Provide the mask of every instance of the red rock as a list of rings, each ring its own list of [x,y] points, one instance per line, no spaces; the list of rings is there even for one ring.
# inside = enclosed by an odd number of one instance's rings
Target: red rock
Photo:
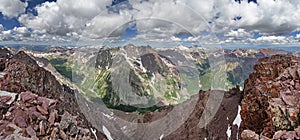
[[[9,99],[6,97],[0,97],[0,134],[0,139],[39,139],[59,139],[61,135],[65,140],[72,136],[70,136],[70,132],[74,133],[77,132],[75,138],[83,138],[83,133],[78,131],[78,125],[83,128],[88,128],[91,124],[85,119],[84,114],[81,113],[72,90],[68,87],[64,85],[61,85],[51,73],[43,68],[39,67],[34,59],[41,59],[39,58],[32,57],[21,51],[18,53],[13,55],[13,57],[5,62],[4,76],[0,78],[0,90],[4,90],[10,92],[19,93],[19,99],[10,104],[9,106],[1,104],[3,102]],[[70,117],[75,118],[76,115],[79,120],[86,122],[84,123],[80,123],[75,119],[70,122],[65,123],[68,124],[75,124],[72,129],[66,128],[62,134],[60,134],[58,129],[61,116],[56,115],[59,113],[50,114],[54,110],[59,110],[62,112],[68,111],[70,113]],[[86,138],[93,138],[92,134],[88,133]],[[60,97],[64,99],[67,102],[60,102]],[[99,140],[106,136],[100,135]],[[3,60],[0,54],[0,61]],[[30,92],[22,92],[24,91],[32,91]],[[53,138],[51,138],[51,133]]]
[[[56,137],[56,136],[58,129],[56,128],[54,128],[51,133],[50,136],[50,138],[55,139]]]
[[[300,126],[297,127],[299,128],[295,128],[296,135],[297,134],[300,138]]]
[[[45,135],[45,128],[42,120],[39,124],[39,135]]]
[[[17,133],[22,131],[22,129],[14,124],[13,123],[9,123],[7,126],[7,128],[12,128],[15,132],[13,133]]]
[[[30,136],[31,136],[31,138],[35,137],[36,135],[36,133],[31,126],[28,126],[26,129],[27,134]]]
[[[23,128],[27,127],[27,125],[25,117],[26,117],[26,113],[24,111],[20,110],[16,110],[14,118],[14,122],[20,127]]]
[[[42,107],[46,110],[48,110],[49,104],[50,102],[47,98],[43,97],[38,97],[37,100],[38,102],[42,103]]]
[[[259,140],[259,135],[254,132],[250,130],[244,130],[241,134],[241,139],[244,140]]]
[[[80,127],[78,128],[80,132],[84,135],[86,135],[91,132],[90,131],[89,129],[85,129]]]
[[[49,140],[49,136],[46,136],[41,139],[43,140]]]
[[[0,103],[6,103],[12,99],[12,97],[10,96],[1,96],[0,99]]]
[[[57,111],[55,110],[51,112],[48,120],[51,126],[52,125],[53,125],[55,120],[56,114],[57,116]]]
[[[276,55],[269,58],[260,59],[254,67],[254,71],[250,74],[248,79],[244,82],[244,90],[243,92],[244,96],[241,103],[242,105],[241,115],[245,128],[253,131],[259,134],[264,133],[262,134],[271,138],[272,138],[276,130],[281,130],[285,129],[290,130],[295,128],[299,122],[298,113],[299,115],[299,102],[300,92],[297,92],[300,90],[299,77],[298,71],[299,71],[298,65],[300,64],[300,59],[296,57],[292,56],[282,55]]]
[[[1,130],[2,130],[6,127],[9,122],[9,121],[4,120],[0,120],[0,132],[1,134]]]
[[[282,138],[285,139],[300,139],[299,135],[298,137],[295,131],[288,131],[285,135],[284,134]]]
[[[282,136],[284,132],[285,134],[286,130],[282,131],[278,131],[274,134],[273,139],[280,139]]]
[[[67,139],[67,136],[64,131],[60,130],[60,138],[64,139],[63,140]]]
[[[57,100],[49,99],[48,98],[49,104],[49,106],[55,105],[57,102]]]
[[[18,96],[20,96],[22,101],[25,102],[29,100],[35,99],[37,96],[38,95],[28,92],[23,92]]]
[[[294,80],[297,79],[299,79],[299,74],[298,76],[297,71],[298,67],[296,66],[287,70],[289,70],[289,72]]]
[[[261,135],[260,138],[260,140],[271,140],[271,139],[263,135]]]
[[[35,116],[40,120],[44,120],[48,119],[39,112],[35,111],[36,112],[33,112],[34,117]]]
[[[37,110],[41,112],[43,115],[47,115],[48,114],[47,110],[46,110],[42,107],[38,105],[37,108]]]

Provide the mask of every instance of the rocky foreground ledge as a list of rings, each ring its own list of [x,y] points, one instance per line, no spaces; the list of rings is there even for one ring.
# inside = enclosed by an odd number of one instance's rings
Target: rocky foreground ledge
[[[260,59],[258,63],[254,66],[254,70],[244,84],[243,99],[241,103],[242,108],[241,113],[244,126],[244,129],[249,129],[242,132],[242,137],[245,139],[300,139],[300,93],[300,59],[297,57],[282,55],[276,55],[271,57]]]
[[[74,91],[68,87],[60,84],[50,72],[40,67],[32,57],[21,51],[17,52],[11,51],[5,48],[0,48],[0,118],[0,139],[23,139],[21,140],[30,139],[96,139],[96,137],[101,140],[106,139],[104,135],[95,130],[80,111],[74,95]]]

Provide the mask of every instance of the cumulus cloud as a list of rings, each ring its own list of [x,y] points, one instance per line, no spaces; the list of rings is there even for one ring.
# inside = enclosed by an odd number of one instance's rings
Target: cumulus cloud
[[[225,40],[223,41],[220,42],[222,43],[233,43],[246,44],[251,42],[253,35],[253,33],[248,32],[244,29],[235,29],[237,30],[232,30],[224,34]]]
[[[94,38],[113,37],[118,37],[122,35],[127,27],[130,21],[131,17],[129,13],[127,12],[121,12],[118,14],[100,15],[95,17],[90,21],[88,22],[86,28],[84,29],[83,36],[81,37],[90,38]]]
[[[254,41],[258,43],[263,43],[268,44],[266,43],[271,44],[269,43],[274,44],[284,44],[289,42],[289,38],[282,36],[263,36],[258,38]]]
[[[208,1],[190,0],[130,0],[125,4],[121,6],[117,6],[117,10],[111,6],[112,0],[76,0],[72,1],[66,0],[58,0],[55,2],[46,2],[35,7],[37,15],[29,14],[22,14],[18,19],[28,32],[24,34],[16,30],[10,31],[20,35],[34,38],[45,39],[63,39],[67,38],[84,39],[102,39],[106,37],[117,38],[123,34],[130,21],[134,21],[138,35],[133,39],[145,39],[159,41],[187,41],[220,42],[214,35],[215,34],[223,36],[220,41],[229,43],[236,42],[248,43],[257,42],[290,42],[296,39],[291,39],[291,37],[280,38],[281,35],[293,32],[300,29],[300,24],[298,21],[300,18],[300,1],[290,0],[259,0],[255,3],[244,0],[239,3],[234,0],[212,0]],[[23,3],[17,0],[2,0],[6,3],[18,2],[19,5],[23,4],[22,10],[13,14],[5,14],[3,11],[3,3],[0,7],[0,11],[8,17],[15,17],[24,12],[27,3]],[[257,39],[252,39],[254,31],[264,35]],[[191,37],[183,39],[177,37],[182,35]],[[201,34],[209,31],[211,35]]]
[[[22,2],[19,0],[1,0],[0,8],[0,12],[5,16],[9,18],[12,18],[17,17],[21,14],[25,12],[26,8],[28,5],[28,3],[26,2]]]
[[[266,34],[272,35],[273,34],[283,34],[292,32],[300,28],[300,24],[298,21],[300,18],[300,1],[290,0],[278,0],[274,1],[266,0],[259,0],[257,4],[245,4],[245,2],[239,6],[240,8],[239,16],[243,18],[238,22],[238,26],[247,30],[250,30],[260,32]]]
[[[105,0],[101,1],[97,0],[88,0],[90,1],[82,0],[77,0],[73,1],[65,0],[59,0],[56,2],[46,2],[40,5],[35,8],[37,12],[37,16],[30,14],[25,14],[19,17],[20,23],[31,29],[36,33],[48,33],[53,35],[66,36],[73,36],[80,37],[79,34],[83,34],[83,38],[87,37],[96,38],[107,36],[114,28],[116,26],[120,23],[125,21],[129,18],[128,14],[121,12],[117,14],[109,14],[107,8],[112,2],[112,0]]]
[[[202,15],[187,5],[188,3],[183,1],[165,0],[153,0],[145,1],[141,2],[137,0],[131,0],[130,2],[134,10],[130,11],[133,15],[134,19],[138,20],[137,23],[137,29],[140,34],[147,34],[151,33],[159,35],[163,35],[170,37],[177,34],[186,34],[199,35],[200,31],[208,29],[207,21],[205,19]],[[198,5],[200,9],[209,9],[205,7],[210,7],[211,3],[208,2],[201,5]],[[206,17],[209,15],[203,15]],[[207,11],[208,13],[212,11]]]

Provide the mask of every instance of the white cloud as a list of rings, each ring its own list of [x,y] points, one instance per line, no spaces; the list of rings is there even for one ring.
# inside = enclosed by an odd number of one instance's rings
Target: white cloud
[[[238,26],[245,29],[259,32],[272,35],[273,34],[282,34],[289,33],[298,29],[299,29],[300,25],[298,21],[300,18],[300,1],[290,0],[278,0],[274,1],[270,0],[258,0],[259,5],[253,4],[247,4],[246,2],[242,2],[242,3],[239,7],[238,13],[243,18],[238,22]]]
[[[249,32],[248,32],[244,29],[238,29],[236,30],[232,30],[224,34],[224,36],[226,40],[223,42],[228,43],[243,43],[241,44],[249,43],[249,38],[250,40],[253,36],[253,34]]]
[[[38,14],[36,17],[30,14],[25,14],[20,17],[19,21],[27,27],[32,29],[38,33],[49,33],[55,35],[60,35],[64,36],[73,32],[80,33],[85,27],[87,23],[94,19],[97,15],[101,15],[103,13],[107,13],[106,6],[110,5],[112,1],[110,0],[105,0],[101,1],[97,0],[88,0],[90,1],[82,0],[77,0],[73,1],[65,0],[59,0],[56,2],[46,2],[40,5],[35,8]],[[108,18],[109,16],[105,17]]]
[[[34,16],[30,14],[25,14],[19,17],[20,24],[21,23],[25,25],[25,26],[34,30],[34,32],[41,33],[48,33],[61,35],[65,35],[70,29],[68,28],[68,24],[66,24],[65,19],[65,18],[61,12],[59,6],[54,2],[46,2],[39,6],[38,6],[35,8],[38,14],[38,16]]]
[[[182,33],[198,35],[203,30],[208,29],[207,22],[206,20],[203,20],[203,15],[199,14],[188,6],[186,2],[181,1],[167,0],[158,0],[154,1],[154,0],[145,1],[141,2],[137,0],[131,0],[130,2],[134,10],[130,11],[133,15],[134,19],[140,20],[137,23],[137,28],[138,32],[142,34],[144,33],[148,34],[149,32],[154,33],[160,34],[164,34],[169,37],[173,36],[175,34],[180,34]],[[198,5],[199,9],[204,8],[211,6],[209,2]],[[208,14],[211,11],[207,11]]]
[[[94,39],[108,37],[108,36],[113,37],[118,37],[122,35],[127,27],[131,18],[130,14],[127,12],[121,12],[118,14],[112,14],[100,15],[95,17],[86,24],[89,25],[85,28],[84,29],[82,36],[82,38],[92,38]]]
[[[28,3],[26,2],[24,3],[19,0],[1,0],[0,8],[0,12],[5,16],[9,18],[12,18],[17,17],[21,14],[25,12],[26,8],[28,5]]]
[[[265,43],[272,44],[280,44],[289,43],[289,38],[282,36],[262,36],[258,38],[254,41],[257,43],[263,43],[267,44]]]
[[[4,28],[2,24],[0,24],[0,32],[4,30]]]
[[[20,37],[30,37],[31,33],[29,31],[26,27],[15,27],[14,26],[13,31],[15,34],[15,36]]]
[[[35,7],[38,15],[26,14],[21,15],[18,19],[27,30],[32,28],[33,32],[29,35],[34,39],[54,39],[65,40],[66,38],[85,39],[95,39],[107,37],[109,35],[116,39],[124,33],[128,21],[133,20],[136,22],[136,28],[139,34],[134,39],[145,39],[159,41],[173,40],[174,41],[197,41],[213,43],[220,43],[216,37],[212,38],[214,33],[223,35],[221,42],[226,42],[230,43],[235,42],[249,43],[256,42],[280,42],[284,43],[289,42],[296,42],[290,37],[283,38],[277,37],[283,34],[292,32],[300,29],[300,22],[297,21],[300,19],[300,1],[290,0],[259,0],[258,4],[254,3],[249,3],[245,0],[238,3],[233,0],[212,0],[208,1],[190,0],[149,0],[145,1],[137,0],[129,0],[127,7],[123,5],[118,11],[110,11],[107,7],[111,5],[112,0],[57,0],[57,2],[46,2]],[[264,36],[257,39],[252,39],[253,32],[258,32]],[[180,35],[192,35],[193,37],[182,39],[174,37]],[[201,31],[213,31],[212,35],[203,36]],[[239,17],[239,20],[232,19]],[[23,3],[26,7],[28,3]],[[23,12],[18,12],[18,15]],[[9,0],[15,2],[16,0]],[[22,34],[21,32],[16,34]]]

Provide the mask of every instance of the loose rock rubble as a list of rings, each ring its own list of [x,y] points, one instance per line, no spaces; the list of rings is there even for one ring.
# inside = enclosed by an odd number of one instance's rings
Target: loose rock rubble
[[[0,102],[0,139],[61,139],[96,139],[96,137],[101,140],[106,139],[105,135],[98,131],[94,135],[91,130],[92,129],[91,125],[85,118],[84,114],[82,114],[75,98],[75,92],[65,85],[61,85],[51,73],[40,67],[37,64],[33,57],[28,55],[22,51],[17,53],[11,51],[5,48],[0,48],[0,70],[1,74],[0,79]]]
[[[296,57],[283,55],[276,55],[269,58],[262,58],[254,67],[254,71],[245,82],[245,88],[243,93],[244,97],[242,101],[242,108],[241,115],[244,123],[245,129],[248,129],[262,136],[275,139],[288,139],[286,138],[295,139],[299,139],[299,136],[297,132],[300,121],[299,117],[300,105],[300,59]],[[244,131],[244,136],[249,133]]]
[[[28,138],[37,139],[92,139],[92,137],[89,129],[80,127],[81,121],[77,120],[77,116],[73,116],[67,111],[62,111],[58,110],[58,102],[59,101],[39,96],[30,92],[23,92],[19,94],[19,99],[11,104],[10,107],[6,106],[1,106],[1,112],[6,112],[2,117],[0,121],[0,139],[8,138],[7,139],[17,138],[24,139]],[[4,97],[8,96],[1,96],[1,100]],[[5,103],[4,101],[0,103]]]

